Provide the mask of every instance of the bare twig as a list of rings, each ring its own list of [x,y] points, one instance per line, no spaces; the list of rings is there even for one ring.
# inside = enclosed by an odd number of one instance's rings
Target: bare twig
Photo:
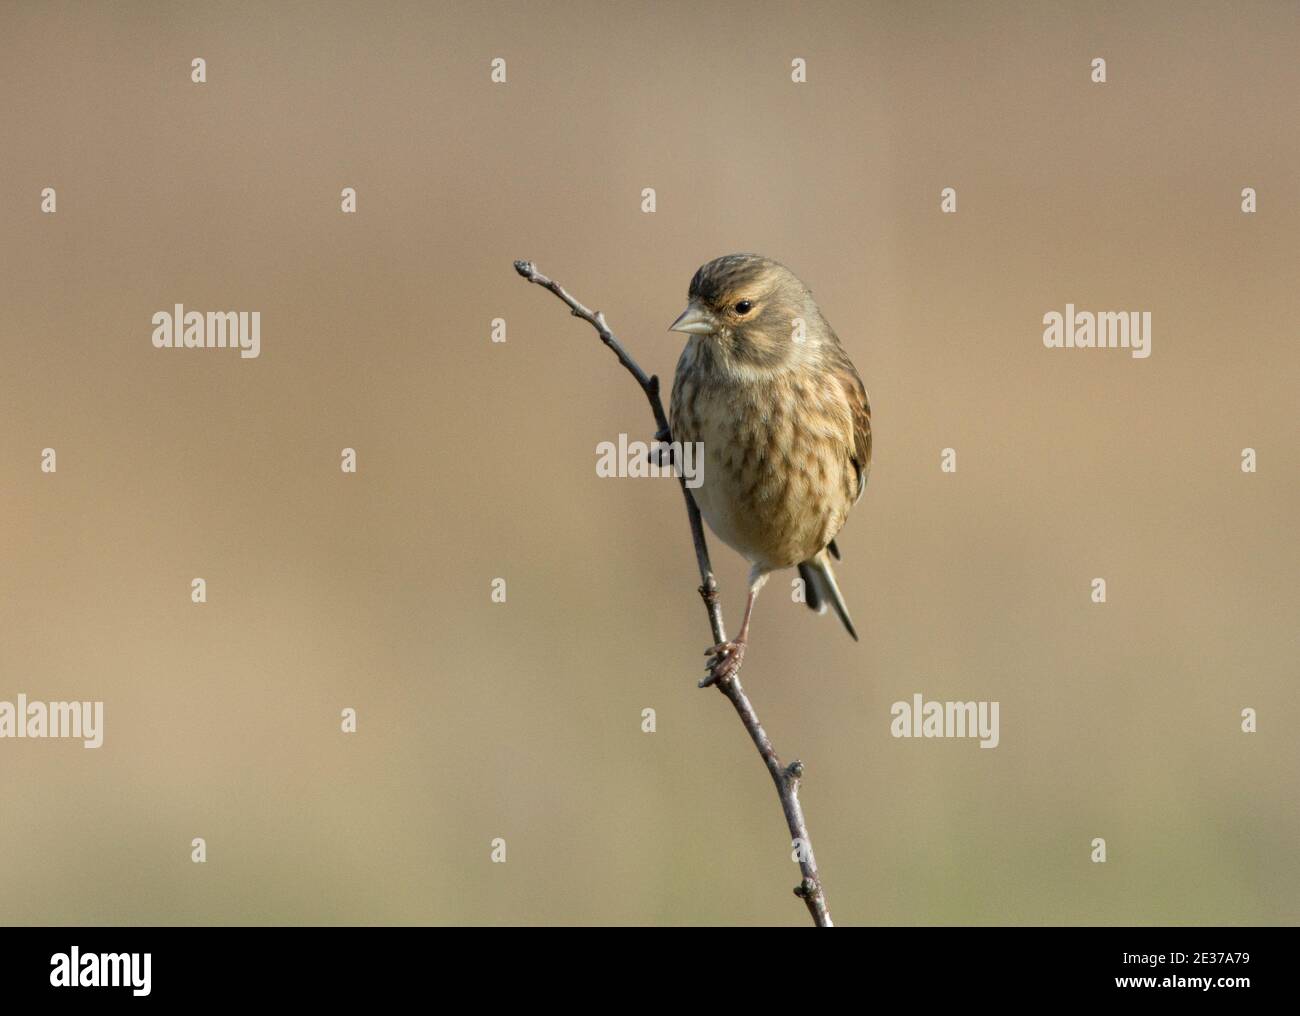
[[[738,668],[731,676],[717,681],[706,679],[700,685],[714,684],[732,704],[758,750],[777,790],[803,877],[802,883],[793,890],[805,903],[816,925],[829,928],[833,924],[820,878],[798,795],[800,780],[804,771],[803,763],[797,760],[784,768],[741,685]],[[671,444],[671,432],[661,399],[658,376],[646,374],[616,339],[601,312],[588,309],[556,282],[539,272],[531,261],[517,260],[513,266],[523,278],[548,290],[568,306],[573,315],[589,323],[638,383],[650,404],[657,426],[656,439]],[[685,483],[685,477],[680,475],[701,581],[700,594],[705,604],[715,644],[725,643],[726,639],[717,586],[712,571],[700,513]]]

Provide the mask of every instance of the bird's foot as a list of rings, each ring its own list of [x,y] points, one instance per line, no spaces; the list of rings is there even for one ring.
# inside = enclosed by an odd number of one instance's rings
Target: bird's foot
[[[705,651],[705,655],[710,657],[707,676],[700,683],[700,687],[729,682],[739,671],[744,658],[747,641],[739,639],[718,644]]]

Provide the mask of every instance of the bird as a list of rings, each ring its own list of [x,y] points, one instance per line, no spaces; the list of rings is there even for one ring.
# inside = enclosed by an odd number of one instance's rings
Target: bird
[[[855,642],[859,638],[835,577],[831,558],[840,559],[836,538],[865,489],[872,460],[871,410],[868,393],[855,367],[809,289],[788,267],[758,254],[730,254],[702,264],[690,281],[687,307],[668,329],[689,336],[676,368],[668,419],[673,443],[702,443],[702,481],[690,492],[713,533],[750,563],[746,609],[737,637],[710,648],[706,685],[733,677],[744,659],[756,597],[772,572],[794,567],[804,582],[805,603],[820,614],[831,606]]]

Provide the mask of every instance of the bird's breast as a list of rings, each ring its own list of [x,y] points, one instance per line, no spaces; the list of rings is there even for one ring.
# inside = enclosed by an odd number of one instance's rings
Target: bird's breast
[[[778,377],[766,381],[741,383],[723,378],[693,376],[690,371],[679,374],[674,390],[671,424],[675,440],[702,443],[703,482],[693,492],[702,515],[721,540],[764,569],[790,567],[816,554],[836,535],[848,511],[853,487],[844,471],[851,470],[842,420],[815,390],[792,379]]]

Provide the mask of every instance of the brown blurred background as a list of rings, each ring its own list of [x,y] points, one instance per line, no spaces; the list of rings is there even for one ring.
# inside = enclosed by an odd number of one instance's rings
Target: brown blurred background
[[[6,923],[806,923],[778,804],[757,756],[723,698],[695,688],[708,638],[680,495],[671,481],[596,478],[595,444],[653,430],[642,396],[588,329],[510,268],[524,256],[602,310],[645,368],[670,377],[683,337],[665,333],[700,262],[751,249],[783,260],[811,285],[862,373],[875,406],[875,470],[841,540],[840,580],[864,641],[790,602],[785,574],[760,599],[744,682],[780,752],[808,765],[803,801],[838,923],[1294,923],[1300,915],[1297,706],[1296,252],[1300,17],[1294,4],[226,4],[211,6],[5,4],[0,10],[0,343],[0,699],[104,699],[105,745],[0,740],[0,916]],[[928,698],[1001,701],[1001,746],[890,737],[890,704],[919,692]],[[262,355],[153,349],[151,315],[180,301],[190,309],[262,311]],[[1065,307],[1153,312],[1153,355],[1043,349],[1041,317]],[[743,605],[743,562],[714,540],[713,553],[732,629]],[[342,187],[358,188],[358,214],[340,214]],[[1089,602],[1092,577],[1108,579],[1109,603]],[[1239,732],[1244,707],[1259,710],[1259,734]],[[1259,214],[1239,211],[1244,186],[1258,189]],[[358,733],[339,733],[342,708],[358,709]],[[192,577],[208,580],[208,604],[190,603]],[[1107,839],[1109,863],[1089,862],[1092,838]],[[506,58],[508,83],[491,84],[489,60]],[[43,447],[57,449],[58,474],[40,473]],[[808,83],[790,83],[792,58],[808,60]],[[942,448],[957,449],[958,473],[940,473]],[[1258,474],[1240,472],[1245,446],[1258,449]],[[938,210],[946,186],[958,190],[958,214]],[[338,469],[346,446],[360,455],[356,476]],[[1089,81],[1093,57],[1107,59],[1108,83]],[[208,863],[190,862],[193,837],[207,839]],[[507,864],[490,863],[492,838],[507,840]],[[57,188],[57,214],[38,209],[45,186]],[[508,580],[508,602],[491,603],[492,578]],[[207,60],[207,84],[190,82],[192,58]],[[657,212],[640,212],[642,187],[657,189]],[[657,733],[640,732],[642,708],[657,709]]]

